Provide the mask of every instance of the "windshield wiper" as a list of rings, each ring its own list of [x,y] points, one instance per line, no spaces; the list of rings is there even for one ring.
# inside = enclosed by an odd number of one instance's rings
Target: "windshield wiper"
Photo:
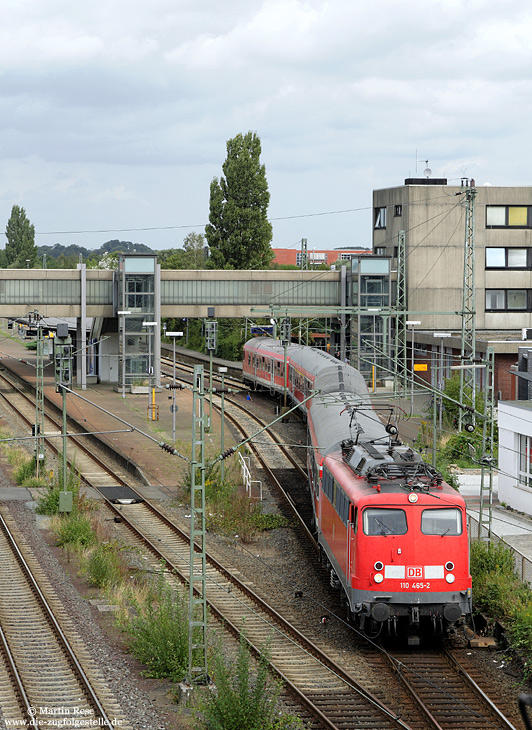
[[[379,518],[375,518],[376,523],[381,527],[382,531],[381,535],[387,536],[387,534],[392,534],[392,530],[378,519]],[[384,530],[386,530],[389,532],[384,532]]]

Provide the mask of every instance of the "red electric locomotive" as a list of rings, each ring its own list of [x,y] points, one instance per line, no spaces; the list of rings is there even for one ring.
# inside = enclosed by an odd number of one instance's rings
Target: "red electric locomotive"
[[[440,634],[471,610],[471,587],[465,505],[461,495],[442,481],[411,449],[392,444],[374,445],[369,451],[363,443],[355,445],[348,439],[341,451],[325,456],[317,518],[319,542],[331,567],[331,582],[343,588],[349,608],[362,629],[373,636],[383,629],[393,635],[407,632],[409,643],[418,643],[422,633]],[[394,461],[385,461],[389,455]]]
[[[358,371],[317,348],[289,345],[285,350],[279,341],[260,337],[245,344],[243,376],[251,383],[283,393],[285,385],[285,359],[287,389],[293,401],[300,402],[307,416],[310,446],[308,468],[317,539],[331,572],[331,584],[343,591],[352,616],[367,634],[376,635],[384,630],[389,634],[407,633],[410,644],[417,643],[423,631],[442,633],[471,610],[471,583],[465,505],[460,494],[443,482],[439,473],[423,461],[419,453],[397,441],[397,428],[391,422],[392,407],[380,409],[388,414],[387,423],[383,423],[379,414],[372,406],[366,384]]]

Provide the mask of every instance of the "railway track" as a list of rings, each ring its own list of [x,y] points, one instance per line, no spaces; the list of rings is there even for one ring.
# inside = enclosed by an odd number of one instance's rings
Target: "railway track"
[[[431,724],[431,698],[406,705],[402,702],[404,720],[400,719],[395,707],[391,709],[357,682],[265,603],[236,574],[217,564],[213,557],[209,557],[208,580],[208,597],[212,612],[234,633],[238,633],[245,623],[246,634],[251,645],[257,648],[270,638],[273,666],[293,694],[312,716],[316,727],[339,728],[386,728],[390,727],[417,728],[450,728],[458,725]],[[120,515],[121,523],[116,529],[134,534],[133,541],[140,541],[150,552],[155,566],[162,557],[183,583],[188,581],[189,544],[187,535],[148,503],[117,507],[108,503],[109,509]],[[97,473],[100,468],[93,464],[86,467],[90,476],[84,481],[97,487],[97,480],[103,478],[108,486],[110,475],[107,467],[105,476],[99,477]],[[442,675],[432,686],[435,694],[441,693]],[[389,668],[386,671],[388,685],[396,682]],[[123,483],[123,479],[117,474],[116,483]],[[478,710],[478,715],[486,716],[486,711]],[[423,703],[429,710],[420,710]],[[483,730],[485,725],[477,725]]]
[[[61,717],[61,728],[79,728],[84,718],[101,727],[127,726],[120,708],[107,690],[104,678],[75,633],[65,612],[53,595],[52,588],[26,547],[19,547],[20,537],[15,537],[6,517],[2,514],[0,519],[0,651],[2,658],[0,669],[0,703],[4,719],[12,725],[25,720],[28,727],[50,728],[57,727],[57,718]]]
[[[405,688],[435,730],[461,730],[466,727],[478,730],[515,730],[515,727],[466,671],[447,648],[417,652],[394,652],[390,655],[393,665]],[[491,691],[496,695],[497,688],[492,686]]]

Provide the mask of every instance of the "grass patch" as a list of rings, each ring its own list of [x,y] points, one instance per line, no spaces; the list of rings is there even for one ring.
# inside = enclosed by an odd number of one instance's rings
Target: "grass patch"
[[[260,509],[256,509],[252,514],[252,521],[255,527],[260,531],[271,530],[283,527],[286,527],[290,525],[290,521],[282,515],[269,513],[263,513]]]
[[[507,628],[507,638],[511,648],[519,653],[523,660],[525,673],[529,679],[532,675],[532,590],[515,574],[513,552],[502,543],[487,543],[475,540],[471,545],[471,555],[470,562],[473,581],[473,594],[476,608],[488,613],[492,619],[501,621]]]

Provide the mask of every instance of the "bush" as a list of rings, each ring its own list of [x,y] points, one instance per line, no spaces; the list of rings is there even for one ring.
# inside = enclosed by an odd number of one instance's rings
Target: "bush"
[[[463,465],[473,467],[478,465],[473,462],[470,453],[469,445],[473,445],[477,458],[481,456],[482,442],[482,430],[478,426],[472,434],[464,431],[451,435],[447,442],[441,450],[441,454],[443,458],[453,463],[459,462]]]
[[[486,543],[478,540],[472,542],[470,550],[471,575],[481,582],[487,573],[493,572],[507,576],[514,576],[514,560],[512,551],[502,542],[493,543],[495,542]]]
[[[158,678],[168,678],[176,682],[181,681],[186,675],[188,667],[188,625],[189,621],[188,598],[164,584],[164,579],[162,574],[154,587],[150,590],[142,603],[136,602],[133,607],[135,613],[126,624],[126,629],[130,636],[129,643],[132,654],[147,667],[146,676]]]
[[[210,730],[277,730],[302,727],[301,721],[297,718],[280,714],[277,706],[280,693],[282,688],[280,683],[269,680],[269,658],[267,649],[262,649],[256,675],[252,677],[250,669],[251,654],[241,633],[236,661],[232,663],[226,661],[220,648],[216,648],[213,653],[213,676],[216,689],[210,696],[202,709],[202,725]]]
[[[514,570],[513,552],[502,543],[485,543],[477,540],[471,544],[471,573],[473,580],[473,595],[476,607],[488,612],[492,618],[502,621],[507,627],[507,636],[511,648],[519,652],[523,659],[526,674],[529,678],[532,673],[530,658],[532,654],[532,590],[519,579]]]
[[[450,378],[445,380],[443,401],[444,413],[450,421],[459,418],[460,406],[456,403],[452,402],[447,398],[451,398],[454,401],[460,401],[460,375],[456,373]],[[484,413],[484,393],[477,389],[475,390],[475,410],[479,413]],[[466,405],[472,406],[472,392],[470,387],[464,388],[464,401]]]
[[[92,529],[91,522],[88,516],[82,512],[73,511],[72,513],[61,516],[56,533],[57,537],[57,543],[59,546],[72,545],[76,547],[88,547],[95,543],[95,534]]]

